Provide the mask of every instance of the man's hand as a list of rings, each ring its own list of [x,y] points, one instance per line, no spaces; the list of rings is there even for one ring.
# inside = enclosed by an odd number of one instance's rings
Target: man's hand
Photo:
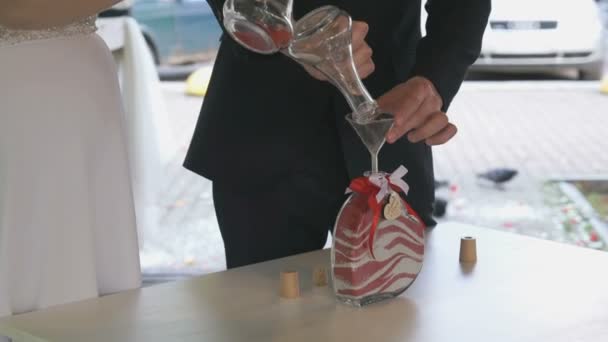
[[[354,60],[357,71],[360,77],[364,79],[375,71],[375,64],[373,63],[372,56],[373,52],[370,46],[366,43],[365,39],[369,30],[369,26],[365,22],[357,21],[353,21],[352,32],[352,47]],[[326,81],[327,79],[324,74],[311,67],[304,65],[304,67],[309,74],[316,79]]]
[[[441,111],[443,101],[434,86],[428,79],[421,77],[414,77],[406,82],[398,85],[378,99],[379,106],[384,111],[391,113],[395,116],[393,128],[386,134],[387,142],[393,143],[407,133],[407,137],[413,144],[424,140],[427,145],[440,145],[451,139],[457,132],[456,126],[450,123],[446,114]]]

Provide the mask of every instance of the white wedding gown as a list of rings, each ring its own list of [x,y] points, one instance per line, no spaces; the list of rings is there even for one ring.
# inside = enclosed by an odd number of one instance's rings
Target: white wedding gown
[[[94,17],[64,28],[41,31],[17,31],[0,27],[0,317],[134,288],[140,286],[140,275],[137,238],[124,128],[124,117],[114,61],[104,42],[95,33]]]

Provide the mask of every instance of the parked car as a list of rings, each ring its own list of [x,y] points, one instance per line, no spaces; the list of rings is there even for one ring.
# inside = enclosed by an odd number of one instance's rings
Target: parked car
[[[473,70],[506,71],[524,72],[529,71],[549,71],[559,69],[577,69],[581,79],[599,79],[601,75],[601,24],[594,0],[494,0],[489,22],[483,41],[481,56],[473,66]]]
[[[138,22],[157,64],[182,64],[209,59],[213,57],[219,45],[219,39],[221,35],[221,30],[209,6],[205,0],[135,0],[127,12]],[[101,17],[112,15],[111,10],[101,14]]]

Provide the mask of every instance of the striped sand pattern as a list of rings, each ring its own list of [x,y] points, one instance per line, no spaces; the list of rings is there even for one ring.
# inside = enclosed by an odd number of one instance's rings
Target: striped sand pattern
[[[397,293],[408,287],[421,270],[424,252],[424,226],[416,219],[412,219],[404,209],[401,216],[395,220],[381,220],[375,233],[374,248],[374,260],[369,251],[369,234],[374,214],[367,208],[366,197],[354,195],[343,209],[337,221],[334,234],[333,259],[334,285],[338,294],[355,298],[361,298],[372,295],[387,293]]]

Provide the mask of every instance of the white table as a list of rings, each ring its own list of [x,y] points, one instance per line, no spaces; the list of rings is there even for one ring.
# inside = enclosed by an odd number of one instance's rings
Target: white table
[[[42,311],[0,320],[0,332],[10,335],[17,341],[105,342],[110,341],[291,341],[406,341],[443,342],[538,341],[565,342],[608,341],[608,254],[581,248],[457,224],[445,224],[438,227],[428,236],[425,264],[419,278],[405,294],[394,300],[362,309],[353,308],[336,303],[329,288],[312,288],[311,272],[314,265],[329,263],[328,251],[315,252],[178,282],[57,307]],[[295,300],[281,300],[278,295],[279,272],[286,269],[299,269],[302,283],[302,298]],[[464,267],[458,261],[459,238],[467,233],[478,238],[478,263]]]

